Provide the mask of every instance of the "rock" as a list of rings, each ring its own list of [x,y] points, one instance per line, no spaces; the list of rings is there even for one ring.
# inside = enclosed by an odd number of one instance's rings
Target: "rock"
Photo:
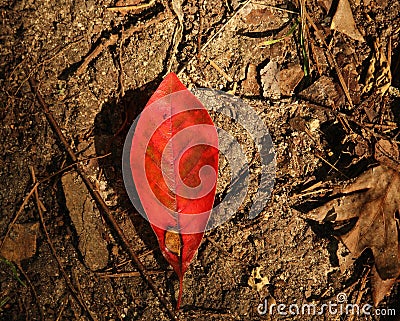
[[[98,209],[94,206],[94,202],[81,178],[75,173],[70,172],[62,177],[62,183],[65,195],[66,203],[72,223],[73,223],[79,240],[78,246],[86,264],[91,270],[98,270],[104,268],[108,263],[108,258],[109,254],[107,248],[107,242],[102,238],[102,233],[105,229]]]
[[[263,97],[268,98],[275,99],[279,99],[281,95],[281,92],[278,80],[278,74],[279,70],[277,62],[271,60],[260,72],[261,81],[262,85]]]

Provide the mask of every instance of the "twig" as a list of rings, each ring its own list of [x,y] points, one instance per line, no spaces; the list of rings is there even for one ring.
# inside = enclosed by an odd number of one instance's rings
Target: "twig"
[[[342,175],[348,179],[350,179],[350,178],[336,167],[327,160],[325,159],[321,156],[317,154],[314,155],[324,162],[333,169],[335,170]]]
[[[65,309],[66,304],[68,300],[68,295],[66,296],[65,297],[61,304],[60,310],[57,317],[56,321],[59,321],[60,320],[63,313]]]
[[[62,52],[69,48],[72,45],[82,40],[84,37],[82,36],[75,40],[74,40],[63,47],[51,56],[49,58],[45,58],[44,60],[33,67],[32,68],[29,75],[23,80],[15,91],[13,95],[13,96],[17,96],[18,93],[22,87],[26,82],[40,66],[42,66],[47,63],[59,56]],[[11,73],[9,77],[8,78],[8,82],[16,72],[27,60],[30,61],[28,60],[30,59],[26,58],[17,65]],[[50,50],[50,51],[54,51],[54,49],[59,48],[58,44],[55,48]],[[31,48],[34,48],[33,44]]]
[[[201,41],[203,30],[203,0],[198,0],[197,2],[198,6],[199,22],[199,29],[197,37],[197,61],[198,65],[200,65],[201,55]]]
[[[168,59],[167,64],[166,73],[168,74],[172,69],[174,63],[176,59],[176,55],[178,48],[183,36],[183,32],[184,28],[183,22],[184,16],[182,8],[182,4],[180,0],[172,0],[171,3],[172,5],[170,9],[172,14],[176,16],[177,22],[172,40],[171,47],[171,53]]]
[[[116,34],[112,34],[109,39],[103,39],[99,45],[87,56],[79,67],[76,71],[76,75],[79,76],[84,73],[91,61],[95,59],[104,49],[116,43],[120,35]]]
[[[75,73],[78,76],[83,74],[86,70],[89,64],[100,55],[103,50],[111,46],[116,44],[121,34],[113,34],[107,39],[103,39],[99,45],[92,51],[86,57]],[[133,35],[133,34],[142,30],[160,21],[165,18],[165,14],[161,13],[153,19],[150,20],[141,25],[134,25],[127,29],[124,33],[124,39],[128,38]]]
[[[347,85],[346,82],[336,61],[333,55],[329,49],[329,47],[325,40],[321,34],[321,32],[307,12],[305,12],[305,16],[306,18],[313,28],[317,37],[323,44],[326,47],[327,51],[327,57],[329,62],[334,68],[338,76],[339,81],[344,91],[346,97],[348,101],[351,108],[355,108],[354,107]]]
[[[271,9],[275,10],[289,13],[298,15],[299,14],[298,12],[275,6],[263,3],[262,2],[252,1],[252,4],[257,4],[268,8]]]
[[[70,169],[75,167],[78,164],[92,160],[96,159],[100,159],[105,158],[111,155],[111,153],[107,153],[107,154],[94,157],[90,157],[80,160],[77,162],[64,167],[50,175],[38,181],[38,186],[43,183],[60,174]]]
[[[33,194],[38,185],[38,183],[36,183],[24,200],[18,211],[13,220],[9,225],[7,229],[7,231],[0,245],[0,250],[1,250],[7,237],[8,237],[9,233],[17,220],[22,212],[22,211],[27,204],[30,198]]]
[[[85,307],[88,313],[92,316],[92,314],[88,307],[83,299],[81,284],[80,285],[79,279],[77,275],[77,273],[75,269],[72,269],[72,277],[74,282],[76,286],[77,296],[82,300],[85,305]]]
[[[19,262],[16,265],[26,280],[28,284],[31,289],[36,302],[38,307],[40,316],[42,321],[45,321],[43,309],[41,305],[36,291],[28,276],[25,272]]]
[[[118,67],[119,71],[118,75],[119,91],[119,100],[121,100],[125,95],[124,77],[124,73],[122,60],[122,56],[123,48],[122,43],[121,41],[119,45],[118,56]],[[124,33],[124,29],[123,28],[122,33]]]
[[[388,125],[383,124],[379,125],[381,124],[364,123],[364,127],[365,126],[369,128],[375,128],[384,131],[390,130],[389,131],[397,129],[397,124],[386,124]]]
[[[229,82],[233,82],[232,76],[231,78],[222,68],[221,68],[212,60],[211,59],[207,59],[212,67],[219,73]]]
[[[87,314],[92,321],[97,321],[97,318],[93,315],[72,284],[63,267],[60,259],[57,254],[57,253],[48,233],[47,228],[44,221],[43,212],[45,209],[44,205],[39,198],[38,190],[37,189],[37,184],[34,191],[35,193],[35,197],[38,211],[41,224],[51,251],[57,262],[60,270],[68,287],[72,293],[74,297],[78,302],[81,307]],[[36,176],[34,171],[31,166],[31,172],[34,182],[36,182]],[[31,79],[28,80],[31,81]]]
[[[302,51],[303,61],[303,69],[305,77],[309,77],[309,61],[308,56],[309,58],[308,46],[305,45],[308,43],[307,31],[306,28],[307,27],[305,22],[307,13],[306,9],[305,0],[300,0],[300,16],[301,20],[300,37],[300,42]]]
[[[8,237],[9,233],[15,224],[18,219],[24,208],[27,204],[30,198],[34,193],[36,188],[42,183],[49,180],[53,177],[75,166],[79,163],[94,159],[98,159],[107,157],[112,153],[110,153],[103,155],[89,158],[80,160],[77,162],[69,165],[63,168],[49,176],[45,178],[40,181],[36,182],[29,193],[25,198],[23,202],[13,220],[10,224],[7,229],[7,231],[3,239],[0,244],[0,251],[2,248],[6,238]]]
[[[99,276],[101,278],[117,278],[136,277],[141,277],[141,275],[140,273],[136,271],[132,271],[132,272],[111,273],[98,273],[97,276]],[[161,274],[163,274],[167,271],[147,271],[148,274],[156,275]],[[174,272],[172,270],[166,272],[170,272]]]
[[[114,217],[114,213],[110,210],[94,185],[87,177],[83,168],[80,164],[76,164],[76,169],[78,173],[87,187],[91,195],[96,202],[105,220],[109,222],[116,233],[122,242],[125,248],[128,252],[142,276],[166,310],[171,320],[176,320],[176,317],[171,305],[159,291],[156,285],[148,274],[144,266],[131,247],[128,240],[120,227]],[[39,104],[45,113],[47,119],[56,135],[61,142],[67,153],[73,162],[78,163],[78,159],[75,153],[70,146],[48,107],[41,95],[36,86],[36,82],[31,77],[29,81],[32,91],[35,95]]]
[[[122,6],[108,7],[107,10],[115,12],[125,12],[135,10],[140,10],[145,9],[154,5],[155,4],[155,0],[151,0],[147,3],[138,5],[130,5]]]

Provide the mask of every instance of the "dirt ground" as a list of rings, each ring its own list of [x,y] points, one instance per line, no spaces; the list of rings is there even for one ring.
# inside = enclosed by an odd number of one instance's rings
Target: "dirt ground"
[[[218,89],[241,97],[264,121],[272,137],[276,154],[275,187],[261,214],[251,221],[247,216],[257,184],[257,161],[251,169],[252,186],[244,204],[228,222],[206,233],[197,254],[185,276],[183,299],[177,319],[185,320],[399,320],[395,317],[323,313],[319,315],[263,315],[258,312],[260,304],[297,304],[312,303],[319,307],[328,302],[337,302],[339,294],[346,294],[348,303],[372,304],[370,273],[374,258],[368,250],[345,272],[340,272],[337,253],[343,246],[334,238],[330,227],[308,220],[305,215],[311,202],[324,202],[324,193],[308,193],[308,188],[331,181],[343,182],[360,174],[375,161],[372,151],[376,138],[384,136],[398,142],[400,69],[399,65],[400,3],[396,0],[349,0],[359,35],[352,36],[329,28],[339,1],[313,0],[302,2],[282,0],[250,1],[183,1],[139,3],[104,1],[50,1],[14,0],[0,3],[1,26],[0,175],[0,241],[4,241],[7,233],[12,241],[0,256],[0,320],[170,320],[166,309],[142,277],[116,232],[102,215],[60,140],[52,129],[28,79],[34,79],[42,97],[95,188],[100,194],[163,297],[174,306],[178,293],[178,279],[163,257],[149,224],[135,211],[125,191],[121,171],[122,147],[130,125],[168,71],[175,72],[186,86]],[[397,283],[391,292],[378,307],[394,309],[400,316],[399,287]],[[254,143],[241,139],[246,155],[251,161],[256,153]],[[120,12],[107,9],[114,6],[131,5],[140,7]],[[241,137],[244,130],[232,122],[231,131]],[[391,86],[383,90],[391,72]],[[226,187],[220,184],[218,198]],[[227,174],[220,170],[220,180]],[[316,27],[326,44],[318,37]]]

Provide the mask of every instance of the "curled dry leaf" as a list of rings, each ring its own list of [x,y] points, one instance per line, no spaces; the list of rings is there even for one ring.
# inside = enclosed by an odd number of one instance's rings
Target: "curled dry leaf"
[[[374,303],[377,306],[384,296],[389,293],[392,286],[400,274],[399,232],[398,217],[400,209],[400,173],[385,166],[378,166],[365,172],[352,183],[345,187],[340,187],[335,190],[336,198],[309,212],[307,217],[320,222],[330,221],[340,223],[356,217],[357,221],[352,229],[339,237],[350,252],[350,258],[354,259],[360,256],[364,250],[371,249],[375,260],[375,274],[372,279],[372,287]]]

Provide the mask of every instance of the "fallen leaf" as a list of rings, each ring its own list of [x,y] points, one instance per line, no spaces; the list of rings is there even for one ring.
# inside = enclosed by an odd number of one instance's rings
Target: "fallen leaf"
[[[348,0],[339,0],[338,6],[331,23],[331,29],[336,30],[347,35],[348,36],[356,40],[364,42],[365,41],[363,37],[357,28],[354,19],[351,9],[350,4]]]
[[[318,0],[317,3],[322,7],[323,7],[326,12],[330,12],[329,11],[331,7],[332,3],[333,0]]]
[[[391,290],[393,286],[396,282],[398,278],[392,278],[384,280],[382,279],[377,271],[375,266],[373,266],[371,273],[371,284],[373,285],[372,290],[372,295],[374,306],[377,307],[382,300],[383,300],[386,295],[390,294]],[[400,247],[399,249],[399,257],[400,255]]]
[[[331,107],[333,109],[338,108],[344,104],[344,95],[343,91],[338,84],[334,82],[332,78],[326,76],[322,76],[311,85],[299,93],[299,96],[304,99],[315,103]]]
[[[395,170],[400,171],[400,157],[398,148],[396,143],[392,142],[388,140],[380,139],[375,145],[375,151],[374,156],[377,161],[381,164],[391,168]]]
[[[358,219],[350,231],[338,237],[344,244],[350,252],[350,259],[358,258],[364,250],[371,249],[374,257],[376,270],[379,278],[375,278],[376,282],[372,283],[373,293],[381,293],[374,298],[375,305],[379,304],[384,295],[388,294],[391,287],[400,274],[399,233],[398,216],[400,209],[400,173],[385,166],[379,166],[368,170],[361,175],[352,183],[345,187],[337,187],[334,192],[332,200],[308,213],[308,217],[319,222],[329,221],[339,223],[343,223],[351,219]]]
[[[310,42],[312,50],[314,61],[315,59],[315,64],[317,68],[318,74],[321,76],[326,73],[329,67],[328,61],[326,57],[325,50],[322,48],[313,44],[314,43]]]
[[[161,252],[174,269],[179,278],[180,287],[177,305],[178,310],[181,301],[183,277],[201,242],[213,205],[215,194],[218,163],[218,135],[215,127],[207,111],[201,103],[179,80],[175,74],[170,73],[162,82],[145,107],[137,123],[130,150],[130,168],[138,196],[145,213],[157,237]]]
[[[244,23],[246,27],[246,32],[264,32],[278,29],[284,25],[289,19],[288,15],[284,12],[275,10],[272,8],[265,7],[264,5],[254,3],[250,3],[249,5],[244,8],[241,14],[241,19]]]
[[[5,240],[0,252],[0,255],[7,259],[8,261],[12,261],[18,264],[25,259],[31,258],[36,252],[36,240],[39,229],[39,223],[29,223],[25,224],[15,224],[9,235]]]
[[[292,65],[287,68],[283,69],[278,72],[278,78],[280,90],[282,95],[285,96],[289,96],[293,95],[294,90],[303,78],[304,77],[304,73],[303,68],[299,65],[295,64],[293,65]]]
[[[374,52],[372,57],[371,57],[365,80],[365,84],[363,89],[363,93],[368,93],[375,87],[380,94],[383,96],[390,87],[392,82],[391,63],[391,56],[386,54],[383,46],[379,40],[374,40]],[[387,47],[387,51],[391,51],[391,41],[389,40]]]

